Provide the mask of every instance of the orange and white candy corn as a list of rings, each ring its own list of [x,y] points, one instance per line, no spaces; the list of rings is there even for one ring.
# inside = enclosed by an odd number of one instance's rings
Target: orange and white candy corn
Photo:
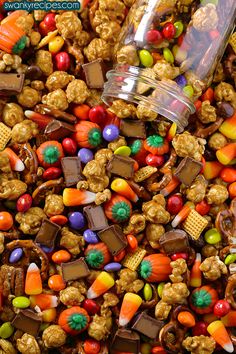
[[[116,178],[111,184],[111,189],[116,192],[116,193],[125,197],[131,201],[135,203],[137,202],[139,198],[138,197],[137,195],[125,180],[121,178]]]
[[[212,336],[216,343],[218,343],[225,351],[229,353],[233,353],[234,352],[234,348],[232,342],[226,329],[222,321],[218,320],[209,324],[207,328],[208,333]]]
[[[112,276],[108,273],[104,271],[102,271],[95,280],[89,289],[88,288],[87,297],[88,299],[92,299],[96,298],[105,293],[112,287],[114,286],[115,282]]]
[[[75,188],[65,188],[63,192],[63,202],[65,206],[78,206],[82,205],[89,204],[95,201],[96,195],[95,193],[85,190],[79,190]]]
[[[31,263],[28,268],[27,270],[25,284],[25,294],[30,295],[37,295],[42,293],[42,281],[39,268],[37,266],[35,263]]]
[[[142,302],[142,298],[138,295],[133,293],[126,293],[123,299],[123,301],[121,306],[119,320],[119,324],[120,326],[124,326],[128,324],[135,314],[140,306]]]
[[[41,311],[48,309],[57,307],[58,305],[58,300],[57,296],[48,294],[40,294],[38,295],[31,295],[29,299],[30,299],[31,307],[39,306],[37,307],[39,307]]]
[[[10,165],[13,171],[21,172],[25,169],[25,165],[24,164],[21,160],[16,154],[13,150],[7,147],[8,148],[5,148],[3,152],[6,154],[7,154],[8,160],[9,158]]]

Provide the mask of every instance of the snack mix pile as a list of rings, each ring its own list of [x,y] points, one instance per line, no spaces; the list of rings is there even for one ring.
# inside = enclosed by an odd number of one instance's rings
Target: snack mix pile
[[[81,11],[15,11],[10,14],[1,9],[0,17],[0,186],[0,354],[182,354],[236,353],[236,168],[236,33],[232,34],[224,55],[215,72],[212,83],[206,90],[192,77],[183,76],[168,45],[179,39],[190,18],[196,30],[216,35],[213,29],[219,24],[215,1],[201,1],[207,4],[198,10],[199,0],[163,0],[164,5],[178,8],[178,23],[173,17],[168,19],[159,31],[149,31],[149,40],[164,44],[155,51],[139,50],[131,45],[119,49],[114,60],[114,52],[122,26],[134,0],[93,0]],[[176,125],[143,105],[117,99],[107,107],[101,98],[107,72],[115,62],[143,67],[150,77],[181,81],[187,95],[200,97],[194,101],[196,110],[184,131],[179,132]],[[135,21],[140,21],[144,9],[138,8]]]

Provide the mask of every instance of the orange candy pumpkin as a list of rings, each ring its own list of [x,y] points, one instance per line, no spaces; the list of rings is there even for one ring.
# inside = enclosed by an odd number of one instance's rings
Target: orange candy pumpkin
[[[171,259],[165,255],[163,254],[153,254],[144,258],[140,266],[140,274],[142,278],[149,282],[156,282],[165,281],[169,279],[169,276],[172,272],[172,268],[170,265]]]
[[[72,306],[72,307],[65,310],[61,312],[60,317],[59,315],[58,323],[64,331],[70,334],[71,335],[77,335],[82,332],[86,330],[89,324],[90,318],[86,310],[78,306]]]
[[[94,148],[98,146],[101,142],[102,141],[101,130],[99,126],[95,123],[88,121],[81,121],[75,125],[76,132],[74,135],[74,137],[79,147],[88,148]]]

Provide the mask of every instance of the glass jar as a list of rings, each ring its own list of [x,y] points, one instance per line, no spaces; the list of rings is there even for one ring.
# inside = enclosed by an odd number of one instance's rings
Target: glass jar
[[[236,12],[236,0],[204,0],[200,2],[196,0],[136,0],[129,13],[121,32],[118,43],[114,50],[114,57],[117,65],[106,74],[108,80],[105,84],[102,99],[106,104],[111,105],[114,100],[121,99],[137,104],[143,105],[177,124],[180,132],[187,125],[189,115],[195,112],[194,102],[211,83],[214,71],[224,52],[230,35],[233,31]]]

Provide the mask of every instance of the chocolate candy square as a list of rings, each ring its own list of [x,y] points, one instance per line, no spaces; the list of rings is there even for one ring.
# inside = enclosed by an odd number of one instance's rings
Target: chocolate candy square
[[[31,310],[25,309],[27,310],[22,310],[18,313],[17,314],[11,323],[13,327],[14,327],[24,332],[36,337],[39,331],[42,321],[42,317]]]
[[[142,312],[138,317],[134,323],[132,327],[133,330],[135,330],[151,339],[156,339],[161,329],[164,325],[164,322],[162,321],[157,320],[154,318],[150,316],[145,312]]]
[[[135,161],[132,159],[131,158],[119,155],[113,155],[111,159],[107,165],[107,171],[111,173],[127,179],[129,179],[133,177],[134,175],[134,165]]]
[[[62,274],[62,276],[65,282],[72,280],[76,280],[82,278],[87,277],[90,273],[89,269],[85,261],[84,262],[84,258],[80,257],[78,260],[61,264]]]
[[[114,256],[116,255],[127,246],[127,241],[125,236],[122,231],[121,227],[118,225],[112,225],[103,230],[99,232],[98,231],[98,235],[101,240],[101,241],[105,243],[112,254]]]
[[[35,239],[35,242],[40,244],[41,245],[51,248],[52,247],[54,247],[56,238],[58,233],[61,229],[61,227],[47,219],[44,219],[41,226]]]
[[[102,207],[101,206],[91,205],[90,205],[83,208],[83,212],[87,220],[88,224],[88,228],[92,230],[93,231],[99,231],[109,226],[108,225],[108,224],[106,216]]]
[[[120,122],[120,129],[121,135],[131,138],[131,137],[136,138],[146,139],[146,130],[145,123],[139,120],[121,119]]]
[[[176,169],[174,174],[181,182],[187,186],[190,186],[196,177],[199,173],[202,168],[202,163],[193,159],[194,158],[186,157],[180,162],[180,163]]]
[[[24,74],[10,73],[0,73],[0,94],[7,95],[14,95],[19,94],[22,90],[24,82],[25,75]]]
[[[86,82],[88,87],[92,89],[102,89],[105,82],[105,75],[104,64],[102,60],[103,59],[98,59],[91,62],[82,65],[83,70],[85,75]]]
[[[79,158],[77,157],[65,157],[61,159],[61,164],[64,176],[66,187],[70,187],[76,185],[78,181],[82,180],[83,178],[81,174],[81,163]]]
[[[167,232],[160,237],[159,242],[164,251],[167,255],[170,255],[175,253],[188,252],[189,250],[189,243],[188,236],[186,232],[182,230],[176,229],[177,230],[172,230]]]
[[[57,120],[51,120],[53,121],[49,122],[44,131],[44,133],[47,137],[48,139],[55,140],[63,139],[64,138],[75,132],[75,129],[73,125]]]
[[[139,334],[133,331],[126,329],[118,329],[115,334],[111,345],[111,349],[115,351],[133,353],[138,354],[140,349],[140,338]]]

